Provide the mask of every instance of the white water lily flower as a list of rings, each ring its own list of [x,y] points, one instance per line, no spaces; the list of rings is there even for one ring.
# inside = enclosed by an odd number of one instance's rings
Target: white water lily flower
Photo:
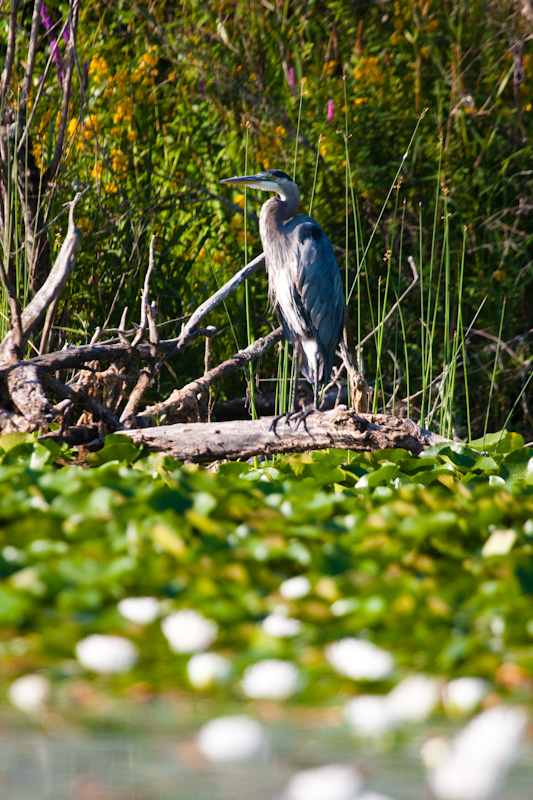
[[[234,715],[221,717],[211,720],[202,727],[197,738],[198,747],[204,756],[211,761],[218,762],[231,762],[248,761],[259,758],[267,754],[267,742],[262,725],[257,721],[245,715]]]
[[[475,759],[494,762],[507,766],[515,760],[517,747],[526,725],[527,720],[525,711],[520,708],[500,705],[483,712],[470,721],[460,733],[455,737],[454,748],[466,756]]]
[[[311,583],[307,577],[301,575],[299,576],[295,576],[282,582],[279,588],[280,593],[284,599],[289,600],[298,599],[308,595],[311,590]]]
[[[187,674],[190,682],[193,687],[200,690],[207,689],[227,681],[231,673],[231,665],[228,659],[217,653],[209,652],[201,652],[193,655],[189,660],[187,666]]]
[[[368,791],[358,795],[356,800],[394,800],[390,796],[377,792],[372,791]]]
[[[137,646],[128,639],[120,636],[94,634],[79,641],[76,646],[76,655],[80,663],[86,668],[102,674],[121,673],[130,670],[138,662],[139,652]]]
[[[276,609],[272,614],[268,615],[262,622],[262,628],[266,634],[275,638],[287,638],[295,636],[301,631],[302,623],[298,620],[290,617],[284,612]]]
[[[363,783],[361,775],[353,768],[347,765],[339,764],[331,764],[323,766],[300,771],[291,778],[283,795],[283,800],[333,800],[355,800]]]
[[[287,699],[297,692],[301,687],[302,682],[300,672],[291,662],[278,659],[266,659],[247,667],[244,673],[241,685],[242,691],[248,698],[257,699],[268,699],[281,701]]]
[[[527,723],[527,715],[523,709],[503,706],[497,706],[480,714],[468,723],[448,746],[430,747],[431,741],[422,749],[422,756],[428,769],[428,782],[437,800],[487,800],[497,792],[502,784],[506,771],[516,758],[519,743]]]
[[[42,674],[36,673],[23,676],[13,681],[10,686],[8,692],[8,697],[10,701],[14,706],[27,713],[38,713],[44,709],[49,699],[50,693],[50,683],[47,677]]]
[[[126,619],[137,624],[144,625],[149,624],[155,620],[160,612],[160,603],[158,599],[154,597],[129,597],[121,600],[118,604],[118,612]]]
[[[347,637],[326,646],[325,651],[326,658],[334,669],[340,674],[355,680],[379,680],[388,677],[392,671],[394,665],[392,657],[388,652],[365,640]]]
[[[446,710],[451,713],[464,714],[471,712],[479,705],[487,693],[489,688],[488,683],[480,677],[460,677],[449,682],[443,689],[442,696],[444,705]]]
[[[430,715],[437,705],[440,699],[439,684],[434,678],[426,675],[414,675],[406,678],[389,693],[387,698],[392,716],[399,722],[414,723],[424,721]]]
[[[205,650],[212,644],[216,637],[218,630],[217,624],[212,620],[207,619],[197,611],[192,609],[183,609],[168,616],[161,623],[163,633],[167,639],[172,650],[177,653],[192,653]]]
[[[387,697],[378,695],[360,695],[347,702],[344,709],[345,716],[354,733],[358,736],[364,738],[378,738],[383,736],[394,728],[396,721],[392,715]]]

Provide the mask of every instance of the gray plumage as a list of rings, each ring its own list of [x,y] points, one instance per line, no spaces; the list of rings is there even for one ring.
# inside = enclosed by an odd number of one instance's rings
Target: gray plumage
[[[254,175],[224,179],[221,183],[239,183],[254,188],[273,192],[277,195],[268,199],[261,208],[259,227],[269,281],[269,295],[283,330],[285,337],[294,348],[294,377],[292,413],[295,409],[299,369],[314,388],[313,410],[317,410],[319,390],[330,377],[336,349],[342,338],[345,309],[345,301],[339,268],[329,239],[319,224],[308,215],[296,215],[300,201],[300,194],[296,183],[281,170],[268,170]]]

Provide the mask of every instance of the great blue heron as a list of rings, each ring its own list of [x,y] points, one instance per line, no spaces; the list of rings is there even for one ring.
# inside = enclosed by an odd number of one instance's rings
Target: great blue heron
[[[330,377],[336,349],[342,338],[345,310],[345,302],[340,273],[331,243],[321,226],[308,215],[296,215],[300,201],[299,186],[282,170],[268,170],[252,175],[224,179],[220,183],[239,184],[277,194],[265,202],[260,212],[259,227],[269,281],[269,296],[283,329],[284,336],[294,348],[294,366],[291,409],[286,419],[296,414],[299,370],[313,386],[314,394],[313,407],[302,412],[300,420],[313,411],[318,411],[319,391]]]

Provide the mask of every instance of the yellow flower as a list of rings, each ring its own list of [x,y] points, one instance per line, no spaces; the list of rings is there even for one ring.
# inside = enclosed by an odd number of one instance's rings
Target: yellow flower
[[[385,77],[378,58],[374,56],[364,56],[359,59],[357,64],[354,69],[354,81],[360,86],[366,87],[383,85],[385,81]]]
[[[131,128],[128,132],[127,137],[129,141],[134,141],[136,138],[136,131],[132,129]]]
[[[97,118],[92,115],[90,115],[85,118],[83,126],[83,137],[86,142],[92,141],[99,130],[98,122]]]
[[[117,110],[113,117],[114,124],[117,124],[121,122],[126,123],[131,123],[133,116],[133,105],[131,99],[127,98],[117,107]]]
[[[329,76],[334,76],[336,67],[336,63],[333,59],[324,63],[322,68],[322,72],[323,74],[327,74]]]
[[[77,118],[73,118],[68,122],[67,133],[69,138],[73,137],[76,131],[78,124],[78,120]]]
[[[126,176],[127,170],[127,158],[120,150],[116,149],[111,149],[112,166],[113,170],[117,179],[122,179]]]
[[[108,78],[108,66],[106,60],[103,56],[95,55],[91,60],[89,66],[89,73],[92,78],[93,83],[98,84],[104,83]]]

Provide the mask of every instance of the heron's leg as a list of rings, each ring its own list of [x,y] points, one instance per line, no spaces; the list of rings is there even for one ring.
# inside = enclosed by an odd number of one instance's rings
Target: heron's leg
[[[276,428],[277,424],[281,418],[285,417],[285,424],[288,424],[290,419],[294,416],[300,413],[297,409],[297,398],[299,382],[299,376],[301,361],[301,347],[299,342],[297,341],[294,347],[293,354],[293,371],[291,383],[292,390],[291,407],[289,411],[276,415],[269,427],[269,432],[276,432]]]
[[[300,424],[303,423],[306,432],[309,433],[306,423],[306,420],[309,415],[313,413],[321,413],[318,407],[319,389],[319,372],[320,362],[318,353],[317,353],[315,365],[314,381],[313,386],[313,406],[299,411],[300,412],[293,412],[292,417],[296,419],[296,424],[295,429],[297,430]]]
[[[297,340],[294,348],[293,361],[292,395],[290,415],[297,413],[297,397],[299,385],[299,375],[302,357],[301,354],[301,346],[299,341]]]
[[[315,380],[313,388],[314,390],[314,411],[319,411],[318,405],[319,391],[319,375],[320,361],[319,356],[317,351],[316,357],[315,368]]]

